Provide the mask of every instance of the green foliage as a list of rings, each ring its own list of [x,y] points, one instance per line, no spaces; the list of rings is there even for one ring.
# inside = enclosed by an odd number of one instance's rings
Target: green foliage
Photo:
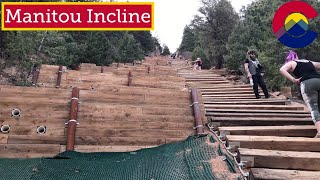
[[[38,41],[36,32],[10,32],[9,34],[8,32],[7,52],[8,52],[11,64],[12,65],[16,65],[20,64],[21,61],[25,60],[31,55],[35,53],[36,53],[36,46]]]
[[[161,53],[163,50],[162,46],[160,45],[159,40],[155,37],[153,37],[153,39],[155,46],[159,51]]]
[[[183,34],[183,38],[181,43],[179,49],[180,52],[184,52],[188,51],[191,52],[193,51],[195,47],[197,42],[196,42],[197,40],[195,35],[193,31],[189,26],[185,26]]]
[[[167,45],[163,45],[163,53],[162,51],[161,55],[166,56],[171,54],[169,49]]]
[[[196,16],[192,21],[191,26],[194,30],[198,44],[202,47],[209,58],[208,64],[205,68],[210,68],[212,65],[219,69],[222,68],[224,61],[224,56],[227,52],[227,48],[226,45],[229,37],[233,29],[239,18],[229,1],[225,0],[202,0],[202,5],[199,11],[200,15]]]
[[[133,35],[129,34],[125,34],[125,35],[121,43],[119,48],[120,60],[121,63],[131,63],[135,60],[141,60],[144,58],[142,49],[140,43],[139,43],[134,39]]]
[[[150,32],[151,31],[134,31],[129,33],[132,34],[137,42],[140,42],[143,52],[147,54],[152,52],[155,51],[156,45],[154,40]]]
[[[198,57],[202,60],[202,64],[203,68],[208,68],[206,69],[210,68],[210,63],[204,50],[199,46],[198,46],[193,50],[192,55],[192,59],[193,61],[197,59]]]

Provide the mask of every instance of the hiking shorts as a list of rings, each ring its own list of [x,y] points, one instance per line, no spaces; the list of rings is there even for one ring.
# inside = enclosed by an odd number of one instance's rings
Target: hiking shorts
[[[303,98],[311,113],[312,121],[313,119],[314,123],[319,122],[320,120],[319,104],[320,100],[320,78],[313,78],[303,81],[301,84],[301,93]]]

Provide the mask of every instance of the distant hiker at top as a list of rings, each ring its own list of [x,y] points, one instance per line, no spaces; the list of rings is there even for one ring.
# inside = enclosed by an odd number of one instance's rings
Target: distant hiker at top
[[[285,64],[281,67],[280,71],[282,75],[292,82],[296,84],[300,84],[301,93],[303,98],[311,113],[312,120],[314,121],[317,131],[315,138],[320,138],[320,114],[319,110],[320,92],[320,74],[316,72],[320,69],[320,63],[298,58],[298,55],[294,51],[290,51],[286,59]],[[293,73],[294,77],[289,73]]]
[[[257,99],[259,99],[261,98],[259,94],[258,88],[258,84],[261,87],[265,96],[265,98],[269,98],[269,96],[267,88],[264,81],[262,72],[263,68],[257,58],[257,53],[254,51],[249,51],[248,50],[247,55],[248,56],[245,62],[245,69],[247,73],[247,75],[250,81],[250,83],[253,87],[253,90],[255,95]]]

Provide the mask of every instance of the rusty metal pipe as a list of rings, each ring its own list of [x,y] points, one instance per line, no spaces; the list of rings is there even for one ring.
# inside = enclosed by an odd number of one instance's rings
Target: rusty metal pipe
[[[128,86],[131,86],[132,84],[132,75],[131,71],[129,71],[128,76]]]
[[[202,121],[200,107],[199,103],[197,90],[196,88],[192,88],[191,91],[192,96],[192,100],[193,104],[192,103],[193,109],[195,120],[195,127],[197,134],[197,135],[204,134],[203,126]]]
[[[67,141],[66,150],[69,151],[74,151],[75,141],[76,127],[78,122],[77,121],[78,112],[79,98],[79,88],[75,87],[74,86],[72,93],[71,105],[70,110],[70,120],[66,123],[68,124],[67,137]]]
[[[56,88],[60,88],[61,83],[62,73],[63,66],[59,66],[58,73],[57,81],[56,86]]]

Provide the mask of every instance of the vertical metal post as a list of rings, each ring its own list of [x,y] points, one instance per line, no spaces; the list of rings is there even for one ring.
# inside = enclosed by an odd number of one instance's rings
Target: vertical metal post
[[[204,134],[203,126],[202,121],[200,107],[199,103],[197,90],[196,88],[192,88],[191,90],[193,106],[193,110],[195,119],[195,127],[197,134],[197,135]]]
[[[58,73],[57,81],[56,86],[56,88],[60,88],[61,83],[62,73],[63,66],[59,66]]]
[[[132,84],[132,75],[131,71],[129,71],[128,76],[128,86],[131,86]]]
[[[67,136],[67,141],[66,150],[69,151],[74,151],[75,141],[75,139],[76,127],[78,123],[77,118],[78,114],[79,102],[79,88],[75,87],[74,86],[72,93],[71,105],[70,110],[70,119],[66,124],[68,125]]]

